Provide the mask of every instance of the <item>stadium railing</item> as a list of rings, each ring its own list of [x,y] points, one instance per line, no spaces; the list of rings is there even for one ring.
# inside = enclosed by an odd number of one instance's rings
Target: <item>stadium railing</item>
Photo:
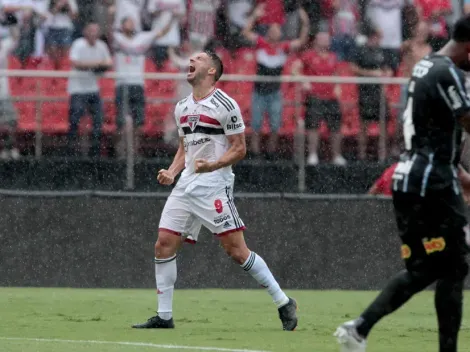
[[[298,169],[298,192],[304,192],[306,188],[305,157],[305,131],[302,114],[303,98],[302,83],[358,84],[379,84],[382,88],[387,85],[403,85],[409,81],[405,78],[376,78],[333,76],[329,77],[323,76],[293,76],[285,75],[277,77],[256,76],[256,75],[225,74],[220,81],[227,82],[277,82],[294,84],[294,99],[296,131],[294,137],[294,156]],[[23,70],[0,70],[0,77],[35,78],[69,78],[73,76],[80,76],[80,73],[65,71]],[[135,158],[132,126],[128,126],[125,137],[127,151],[126,166],[126,188],[130,190],[134,189],[134,172]],[[386,107],[387,100],[384,88],[382,89],[379,122],[379,160],[384,161],[386,157],[387,134]],[[43,136],[42,127],[43,118],[40,109],[35,110],[35,141],[34,145],[35,155],[37,159],[42,157]],[[12,96],[12,101],[28,101],[40,104],[44,102],[64,101],[66,97],[58,98],[44,95],[38,82],[37,87],[37,95],[31,96]],[[186,74],[170,73],[146,73],[143,77],[147,80],[186,80]],[[121,74],[110,72],[100,76],[100,78],[116,79],[120,76],[128,77],[133,74]],[[129,112],[127,99],[124,99],[124,111]],[[153,98],[153,102],[162,101]],[[400,108],[400,106],[390,106],[394,108]],[[125,96],[129,93],[125,92]]]

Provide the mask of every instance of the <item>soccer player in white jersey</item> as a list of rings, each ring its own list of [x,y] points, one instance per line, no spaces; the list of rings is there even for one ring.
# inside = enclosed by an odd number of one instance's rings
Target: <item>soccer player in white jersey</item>
[[[187,80],[193,88],[192,94],[176,104],[175,116],[180,138],[178,150],[170,167],[159,171],[157,180],[162,184],[171,186],[179,172],[184,171],[168,199],[160,219],[158,239],[155,245],[155,270],[158,299],[158,314],[142,324],[133,325],[134,328],[174,328],[172,313],[172,306],[174,287],[177,275],[176,258],[183,239],[189,242],[196,242],[202,225],[218,237],[226,253],[258,282],[271,296],[278,308],[283,330],[293,331],[297,325],[296,302],[282,291],[262,257],[249,250],[245,242],[243,233],[245,226],[238,213],[233,200],[234,176],[232,172],[232,165],[243,159],[246,153],[245,127],[238,104],[226,94],[214,86],[223,73],[223,65],[219,57],[211,52],[200,52],[190,58]]]

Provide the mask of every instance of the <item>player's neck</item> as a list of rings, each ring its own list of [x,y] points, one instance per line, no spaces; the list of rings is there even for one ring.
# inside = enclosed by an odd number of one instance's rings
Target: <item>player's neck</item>
[[[211,84],[212,85],[202,85],[195,87],[193,87],[193,97],[196,101],[201,100],[208,96],[215,88],[215,86]]]
[[[458,64],[463,61],[467,60],[468,55],[466,51],[466,48],[462,45],[460,45],[452,40],[450,40],[442,49],[437,52],[437,54],[447,56],[455,63]]]

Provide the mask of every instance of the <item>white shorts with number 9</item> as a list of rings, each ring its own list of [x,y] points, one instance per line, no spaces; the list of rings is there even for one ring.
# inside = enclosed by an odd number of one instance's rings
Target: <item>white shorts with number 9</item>
[[[232,186],[220,187],[212,187],[190,184],[185,188],[179,187],[175,187],[167,200],[160,219],[159,229],[177,235],[182,235],[186,241],[196,243],[202,225],[215,235],[222,236],[236,231],[240,231],[245,229],[244,223],[239,216],[233,200]]]

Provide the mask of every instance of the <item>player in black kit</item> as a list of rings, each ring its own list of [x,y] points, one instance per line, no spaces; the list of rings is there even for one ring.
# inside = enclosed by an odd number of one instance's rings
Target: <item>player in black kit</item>
[[[415,294],[436,282],[435,297],[435,307],[438,320],[440,352],[456,352],[462,314],[463,288],[468,269],[466,255],[469,250],[470,236],[465,214],[466,208],[462,193],[470,190],[470,176],[460,165],[460,151],[463,129],[470,133],[470,101],[467,95],[463,73],[460,69],[469,67],[470,37],[470,17],[466,16],[460,19],[455,25],[452,38],[444,48],[437,53],[425,57],[415,65],[408,87],[407,105],[404,114],[404,136],[406,149],[395,171],[393,178],[393,201],[397,223],[402,244],[402,257],[407,268],[391,279],[383,291],[358,319],[345,323],[334,333],[345,352],[361,352],[366,350],[366,339],[373,326],[382,318],[398,309]]]

